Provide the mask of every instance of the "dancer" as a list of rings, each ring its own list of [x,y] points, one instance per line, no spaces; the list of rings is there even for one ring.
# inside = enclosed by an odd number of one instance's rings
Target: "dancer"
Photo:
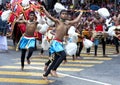
[[[65,36],[67,32],[70,27],[71,26],[80,21],[80,20],[82,13],[82,12],[79,14],[77,18],[71,21],[67,21],[68,17],[67,19],[67,12],[66,10],[62,10],[60,13],[60,20],[51,16],[43,6],[41,6],[42,9],[48,18],[49,18],[53,21],[55,22],[56,27],[55,32],[55,36],[52,42],[49,51],[50,49],[51,54],[54,54],[55,53],[54,59],[53,61],[47,70],[43,75],[43,79],[47,80],[47,76],[48,76],[50,72],[53,76],[57,76],[56,71],[59,66],[64,59],[66,58],[66,54],[64,50],[62,42],[64,37]]]
[[[35,46],[35,40],[34,33],[36,29],[38,23],[35,19],[35,15],[34,11],[31,11],[29,14],[29,20],[27,21],[23,19],[24,20],[19,20],[22,18],[17,19],[16,22],[19,23],[25,23],[26,25],[26,30],[22,37],[21,38],[19,42],[19,47],[21,50],[21,70],[25,69],[24,68],[24,64],[26,52],[28,49],[27,62],[29,65],[30,63],[30,57],[32,56]]]

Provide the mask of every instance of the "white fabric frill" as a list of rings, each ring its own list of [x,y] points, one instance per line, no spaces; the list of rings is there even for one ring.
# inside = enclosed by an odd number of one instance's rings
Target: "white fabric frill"
[[[78,33],[75,32],[76,28],[73,26],[72,25],[68,31],[69,39],[70,40],[67,42],[72,42],[77,43],[78,39]]]
[[[70,55],[71,56],[76,54],[77,48],[77,44],[75,43],[68,43],[65,47],[65,48],[67,55]]]
[[[93,42],[92,41],[87,39],[83,39],[83,44],[85,48],[89,48],[93,46]]]
[[[58,13],[59,13],[63,10],[68,10],[60,3],[56,3],[54,6],[54,10]]]
[[[99,9],[98,10],[98,14],[102,17],[106,19],[107,19],[108,16],[109,18],[110,14],[107,8],[101,8]]]
[[[110,36],[114,36],[115,35],[115,31],[114,31],[116,28],[116,26],[111,26],[108,30],[109,37]]]
[[[42,42],[41,46],[43,49],[44,50],[48,50],[50,46],[50,44],[46,38],[45,36],[42,40]]]
[[[46,24],[41,25],[41,29],[38,31],[43,34],[46,32],[47,32],[47,30],[49,26],[45,23]]]
[[[24,7],[29,6],[30,2],[30,0],[22,0],[22,6]]]

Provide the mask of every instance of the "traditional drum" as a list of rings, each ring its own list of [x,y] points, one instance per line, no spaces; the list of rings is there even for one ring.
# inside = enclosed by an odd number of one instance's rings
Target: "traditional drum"
[[[94,31],[92,37],[95,38],[101,39],[102,38],[107,38],[108,37],[108,33],[106,32],[98,32]]]
[[[116,35],[119,40],[120,40],[120,26],[116,26],[115,30],[114,30]]]

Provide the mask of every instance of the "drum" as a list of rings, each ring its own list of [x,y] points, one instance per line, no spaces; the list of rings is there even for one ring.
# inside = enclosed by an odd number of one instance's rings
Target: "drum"
[[[99,38],[97,39],[106,38],[109,36],[108,33],[104,32],[95,32],[94,34],[94,38]]]
[[[120,40],[120,29],[115,29],[115,34],[116,34],[118,39]]]

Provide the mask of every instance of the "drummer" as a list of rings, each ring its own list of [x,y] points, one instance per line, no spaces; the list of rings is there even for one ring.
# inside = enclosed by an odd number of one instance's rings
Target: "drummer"
[[[97,51],[100,40],[101,40],[103,53],[103,57],[107,57],[105,51],[106,47],[105,49],[106,45],[106,40],[104,36],[103,35],[104,29],[103,25],[104,27],[104,19],[97,15],[96,16],[93,22],[95,26],[95,32],[93,32],[97,34],[96,37],[95,36],[93,41],[94,43],[94,50],[95,48],[94,56],[97,56]],[[94,35],[94,34],[93,33],[93,35]]]
[[[115,34],[117,35],[113,36],[113,42],[115,45],[116,49],[116,53],[114,54],[119,54],[119,44],[120,36],[119,38],[120,34],[120,18],[118,16],[114,21],[116,27],[115,32]]]

